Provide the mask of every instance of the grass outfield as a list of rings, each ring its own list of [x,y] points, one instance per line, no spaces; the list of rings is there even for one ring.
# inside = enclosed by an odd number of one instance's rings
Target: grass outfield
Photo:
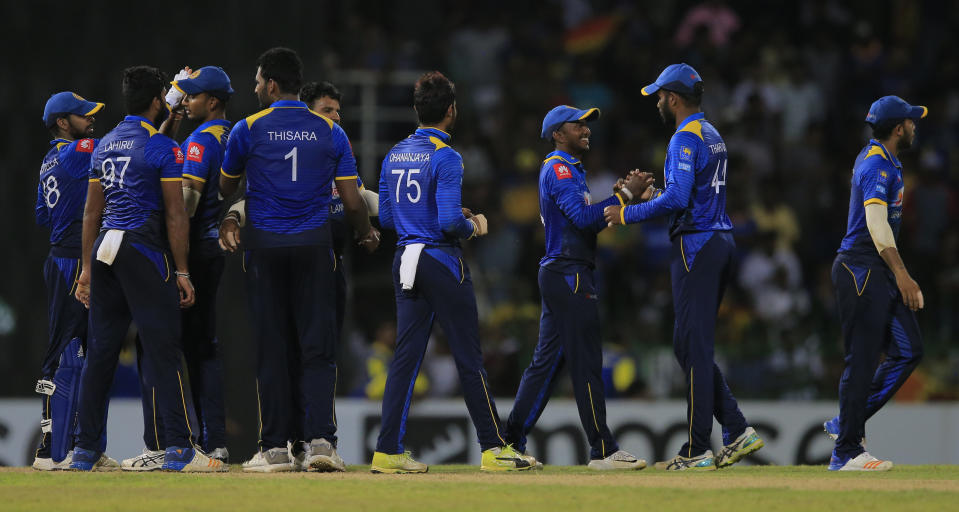
[[[864,474],[827,472],[824,467],[794,466],[740,466],[708,473],[667,473],[649,468],[633,472],[597,473],[582,467],[548,467],[542,471],[487,474],[472,466],[433,466],[427,475],[372,475],[366,466],[350,466],[348,473],[319,473],[243,474],[237,466],[228,474],[123,473],[119,472],[82,474],[66,472],[40,473],[27,468],[0,468],[0,510],[76,511],[87,510],[280,510],[328,509],[343,512],[372,510],[411,511],[506,510],[593,510],[602,512],[678,506],[711,510],[822,510],[840,508],[852,510],[894,509],[898,511],[950,509],[959,501],[959,466],[900,466],[887,473]]]

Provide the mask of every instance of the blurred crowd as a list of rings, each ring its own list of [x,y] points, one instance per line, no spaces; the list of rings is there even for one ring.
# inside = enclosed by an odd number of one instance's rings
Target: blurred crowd
[[[724,137],[729,152],[728,205],[738,247],[737,271],[726,292],[717,333],[716,356],[738,398],[835,399],[843,354],[830,275],[831,262],[845,231],[852,163],[871,133],[863,122],[871,101],[890,93],[929,107],[929,116],[919,123],[915,149],[902,155],[906,185],[904,223],[899,243],[906,266],[922,288],[927,304],[920,317],[927,357],[899,395],[903,399],[959,399],[959,229],[959,107],[958,4],[903,0],[869,1],[799,0],[780,5],[766,2],[562,0],[466,3],[423,0],[408,2],[294,2],[304,15],[284,26],[272,18],[258,23],[223,12],[223,40],[230,38],[231,49],[202,46],[186,64],[224,66],[238,92],[227,113],[234,120],[253,113],[253,60],[262,49],[281,44],[297,49],[305,59],[307,79],[337,80],[346,71],[440,70],[456,82],[459,116],[452,144],[465,158],[464,205],[488,217],[491,235],[465,243],[479,303],[483,346],[494,394],[513,397],[536,342],[540,309],[536,274],[544,243],[537,202],[537,170],[550,145],[537,137],[544,114],[558,103],[602,109],[602,117],[592,124],[591,152],[584,159],[593,198],[606,197],[616,179],[634,168],[655,172],[662,187],[662,166],[670,131],[659,119],[654,100],[639,93],[667,64],[683,61],[697,69],[705,81],[704,112]],[[667,261],[670,248],[665,221],[601,232],[598,268],[608,391],[614,397],[664,398],[681,396],[685,390],[671,344],[673,317]],[[5,238],[28,242],[22,255],[6,254],[8,268],[30,269],[0,289],[0,349],[38,363],[46,341],[40,269],[45,235],[31,225],[32,197],[45,134],[39,129],[16,134],[5,131],[34,153],[4,157],[5,194],[15,187],[17,200],[3,200]],[[377,255],[351,254],[351,300],[342,356],[341,395],[380,397],[395,337],[393,300],[389,272],[392,250],[388,236]],[[252,369],[242,280],[232,262],[221,295],[221,345],[233,380]],[[120,117],[118,85],[90,72],[58,77],[35,70],[44,84],[23,111],[26,126],[35,126],[47,94],[69,87],[94,89],[84,95],[107,103],[112,116],[97,129],[100,136]],[[457,372],[438,328],[415,389],[422,395],[442,397],[458,394]],[[159,64],[173,72],[186,62],[148,46],[115,49],[124,57],[109,67],[111,81],[126,64]],[[343,126],[356,144],[360,130],[359,89],[343,83]],[[384,84],[377,95],[381,107],[409,107],[413,88]],[[412,132],[412,123],[378,124],[378,139],[397,141]],[[33,366],[2,368],[24,382],[33,382]],[[2,394],[28,394],[31,386],[5,385]],[[170,44],[201,44],[195,34]],[[375,190],[377,176],[362,176]],[[13,97],[8,83],[0,93]]]

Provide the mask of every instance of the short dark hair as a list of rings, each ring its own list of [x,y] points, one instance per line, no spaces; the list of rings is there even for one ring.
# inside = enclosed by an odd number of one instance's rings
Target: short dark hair
[[[896,118],[892,119],[885,119],[877,123],[871,124],[873,133],[873,138],[877,140],[884,140],[889,138],[896,126],[905,122],[905,118]]]
[[[122,92],[124,99],[124,104],[127,114],[140,114],[148,110],[154,98],[159,98],[163,101],[163,91],[168,82],[167,77],[157,68],[149,66],[135,66],[124,69],[122,83]]]
[[[302,61],[294,50],[282,47],[276,47],[266,51],[256,60],[263,80],[273,80],[282,92],[289,94],[296,94],[300,89],[302,82]]]
[[[417,81],[414,88],[414,106],[416,110],[418,119],[421,124],[427,124],[436,123],[443,120],[449,107],[455,102],[455,85],[439,71],[430,71],[422,75]]]
[[[310,82],[303,85],[299,92],[299,97],[301,101],[309,105],[318,99],[324,97],[328,97],[339,102],[342,98],[342,94],[332,83],[324,81],[322,82]]]
[[[694,84],[692,93],[687,93],[669,90],[681,98],[686,105],[693,107],[700,107],[702,103],[702,98],[704,90],[704,86],[702,80]]]
[[[45,125],[52,137],[59,137],[59,131],[58,120],[64,118],[69,119],[69,113],[58,113],[54,114],[49,125]]]

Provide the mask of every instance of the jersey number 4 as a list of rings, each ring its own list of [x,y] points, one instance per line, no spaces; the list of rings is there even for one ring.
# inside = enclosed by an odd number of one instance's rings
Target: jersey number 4
[[[713,175],[711,183],[711,187],[715,189],[716,194],[719,194],[721,186],[726,186],[727,159],[722,159],[721,161],[717,162],[717,166]],[[720,180],[720,167],[722,172],[722,177]]]
[[[396,187],[396,202],[399,203],[400,199],[400,187],[403,183],[403,177],[406,176],[406,181],[405,185],[407,189],[415,188],[415,196],[408,192],[406,193],[406,197],[410,203],[416,203],[420,200],[421,194],[421,187],[419,182],[414,177],[414,175],[419,174],[422,169],[409,169],[408,171],[403,169],[393,169],[391,174],[399,176]]]

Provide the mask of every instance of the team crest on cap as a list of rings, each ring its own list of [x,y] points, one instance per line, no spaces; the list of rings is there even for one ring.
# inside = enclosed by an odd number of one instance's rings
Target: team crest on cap
[[[75,93],[71,93],[74,98],[80,101],[85,101],[85,99],[77,94]]]
[[[199,69],[195,71],[188,76],[188,79],[195,79],[201,74],[202,70],[203,69]]]
[[[553,169],[556,176],[558,180],[565,179],[573,177],[569,168],[566,164],[561,163],[553,164]]]
[[[195,142],[190,142],[187,152],[186,159],[190,161],[198,162],[202,162],[203,158],[203,154],[205,149],[204,146]]]
[[[76,151],[81,152],[88,153],[92,153],[93,149],[93,139],[82,139],[78,141],[76,147]]]

